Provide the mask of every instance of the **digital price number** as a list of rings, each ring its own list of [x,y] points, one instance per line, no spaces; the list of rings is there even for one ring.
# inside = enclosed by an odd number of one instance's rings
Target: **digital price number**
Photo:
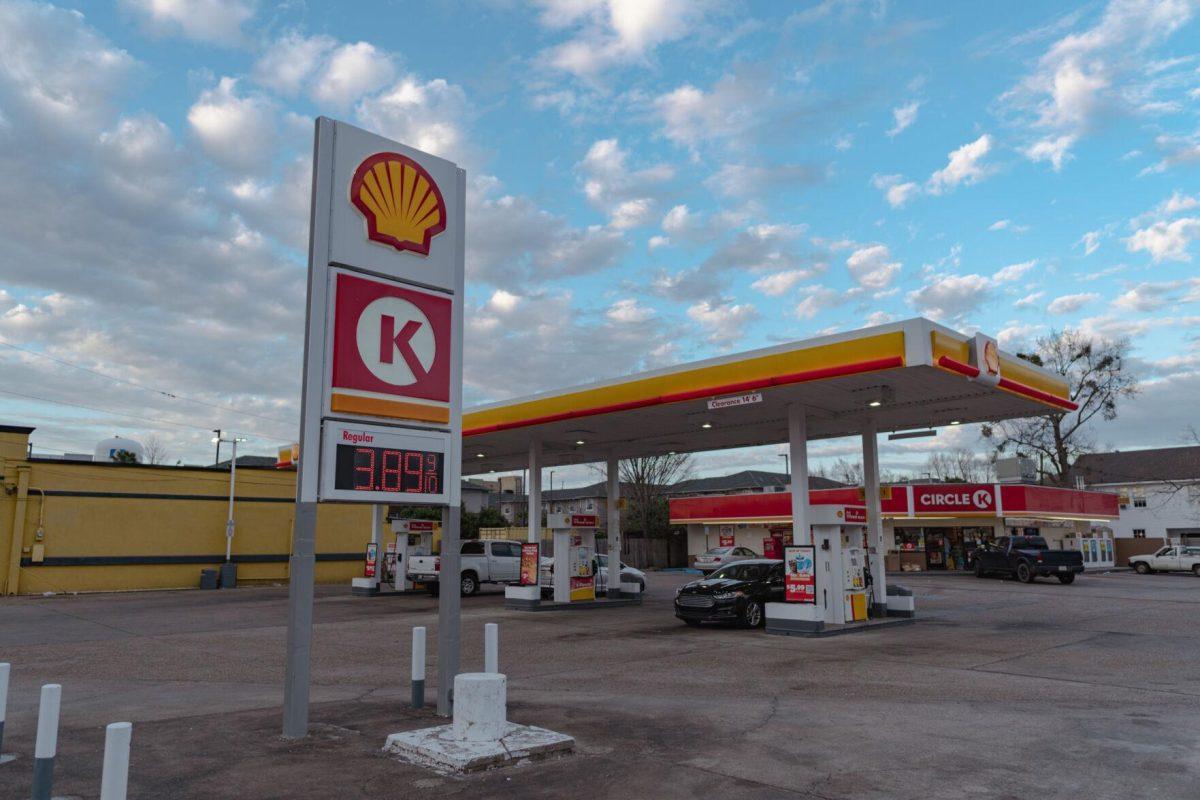
[[[336,444],[334,488],[338,490],[424,494],[441,494],[443,483],[444,457],[442,453],[421,450]]]

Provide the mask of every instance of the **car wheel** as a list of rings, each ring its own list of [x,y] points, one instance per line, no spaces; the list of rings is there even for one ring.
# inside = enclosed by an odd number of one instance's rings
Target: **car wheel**
[[[701,623],[699,620],[691,619],[684,619],[685,624],[690,627],[699,627]]]
[[[985,572],[981,563],[976,559],[974,566],[974,573],[975,577],[980,578],[985,577]]]
[[[1076,576],[1075,572],[1056,575],[1060,583],[1066,585],[1072,584],[1075,580]]]
[[[761,626],[764,620],[762,604],[756,601],[750,601],[746,605],[743,611],[742,619],[745,626],[751,628],[756,628]]]
[[[467,573],[462,576],[460,583],[460,592],[462,596],[467,597],[474,595],[478,591],[479,585],[477,578],[472,573]]]
[[[1152,571],[1148,564],[1145,562],[1136,562],[1134,569],[1138,574],[1145,575],[1151,573]]]
[[[1016,575],[1019,581],[1026,583],[1031,583],[1035,580],[1035,575],[1029,564],[1022,562],[1017,565]]]

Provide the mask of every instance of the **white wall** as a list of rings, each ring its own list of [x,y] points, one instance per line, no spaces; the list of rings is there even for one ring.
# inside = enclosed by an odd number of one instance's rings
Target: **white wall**
[[[1121,507],[1119,519],[1106,524],[1113,529],[1115,538],[1133,537],[1135,529],[1144,530],[1146,538],[1161,538],[1167,536],[1167,529],[1200,529],[1200,483],[1178,490],[1168,484],[1154,483],[1137,484],[1111,484],[1088,486],[1095,489],[1129,495],[1129,505]],[[1145,497],[1146,507],[1134,506],[1138,496]]]

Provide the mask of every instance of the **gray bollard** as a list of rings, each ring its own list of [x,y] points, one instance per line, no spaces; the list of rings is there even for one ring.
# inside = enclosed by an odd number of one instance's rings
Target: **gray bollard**
[[[36,736],[34,770],[32,790],[32,800],[51,800],[54,765],[56,751],[62,686],[58,684],[42,685]]]
[[[485,623],[485,660],[484,673],[499,673],[498,638],[498,623]]]
[[[128,780],[132,724],[128,722],[118,722],[107,725],[100,800],[126,800]]]
[[[411,703],[414,709],[424,708],[424,692],[426,657],[426,627],[413,627],[412,637],[411,685],[412,695]]]
[[[15,759],[15,756],[3,754],[3,739],[6,715],[7,701],[10,671],[10,664],[6,662],[0,662],[0,764],[6,763]]]

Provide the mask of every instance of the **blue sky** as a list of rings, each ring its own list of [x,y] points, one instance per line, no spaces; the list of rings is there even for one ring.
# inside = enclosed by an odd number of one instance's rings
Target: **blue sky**
[[[124,0],[114,3],[0,3],[0,228],[9,246],[0,258],[0,338],[23,349],[0,347],[0,418],[39,426],[39,447],[78,451],[110,433],[161,439],[175,458],[202,460],[213,426],[239,430],[263,453],[295,435],[312,116],[333,115],[458,161],[469,170],[467,402],[494,399],[921,314],[966,331],[983,329],[1016,350],[1053,328],[1078,327],[1098,337],[1129,337],[1144,390],[1118,421],[1094,432],[1099,444],[1128,447],[1179,444],[1200,388],[1200,272],[1200,63],[1197,3],[1182,0],[1063,3],[710,2],[675,0],[568,0],[401,3],[256,3],[251,0]],[[768,448],[703,459],[701,471],[778,463]],[[929,443],[883,451],[885,466],[914,466]],[[976,432],[965,428],[942,442],[977,447]],[[824,447],[825,456],[853,455],[854,443]]]

